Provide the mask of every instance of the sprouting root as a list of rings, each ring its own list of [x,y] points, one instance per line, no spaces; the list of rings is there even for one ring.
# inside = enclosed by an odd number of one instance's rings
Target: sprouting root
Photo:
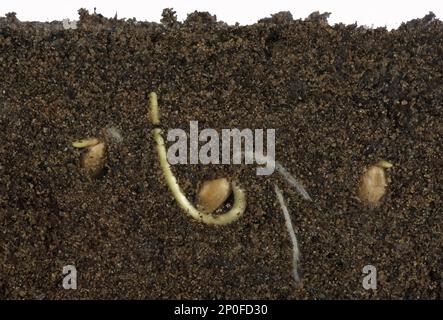
[[[167,155],[164,140],[162,136],[162,131],[159,127],[152,130],[153,137],[156,143],[156,147],[162,171],[169,189],[177,202],[182,209],[193,218],[206,224],[221,225],[226,225],[238,219],[244,212],[246,208],[246,196],[244,190],[238,186],[235,182],[232,182],[232,189],[234,197],[234,202],[232,208],[224,214],[216,215],[205,213],[195,208],[187,198],[180,188],[167,160]],[[160,124],[160,120],[156,93],[152,92],[150,95],[150,115],[149,117],[152,124],[156,125]]]
[[[298,268],[300,252],[299,250],[298,243],[294,229],[291,220],[288,209],[285,203],[282,192],[276,184],[274,186],[275,192],[283,213],[285,220],[286,227],[292,244],[293,258],[293,276],[296,283],[300,283],[300,278],[298,272]]]

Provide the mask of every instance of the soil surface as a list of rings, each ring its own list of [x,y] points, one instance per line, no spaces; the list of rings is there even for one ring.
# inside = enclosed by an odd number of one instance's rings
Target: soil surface
[[[303,20],[293,20],[291,14],[282,12],[249,26],[227,25],[208,13],[193,13],[183,22],[176,21],[173,10],[164,10],[162,24],[108,18],[81,10],[77,29],[64,29],[61,22],[44,23],[20,22],[13,13],[0,19],[0,298],[53,299],[81,298],[188,299],[255,299],[358,298],[441,299],[443,295],[443,227],[442,203],[443,23],[431,15],[405,23],[393,31],[346,25],[328,26],[326,14],[315,13]],[[182,188],[194,199],[197,186],[206,179],[225,176],[238,181],[247,190],[247,211],[238,221],[223,227],[211,227],[193,220],[182,211],[170,194],[161,172],[147,115],[150,91],[158,92],[163,128],[189,128],[189,120],[199,120],[199,128],[276,129],[276,158],[304,184],[313,201],[306,201],[277,174],[257,177],[254,165],[181,165],[172,167]],[[391,161],[388,191],[379,206],[369,206],[356,198],[359,179],[365,168],[381,159]],[[73,140],[95,136],[108,140],[106,165],[100,177],[91,180],[79,167],[80,152],[71,146]],[[292,247],[280,206],[274,192],[274,183],[283,190],[300,246],[300,286],[292,278]],[[78,275],[77,290],[63,289],[63,266],[75,265]],[[377,290],[365,290],[362,285],[364,265],[377,267]]]

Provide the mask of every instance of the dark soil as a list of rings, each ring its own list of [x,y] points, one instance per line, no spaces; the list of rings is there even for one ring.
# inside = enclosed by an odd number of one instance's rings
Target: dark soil
[[[392,31],[345,25],[328,26],[325,15],[313,14],[305,20],[293,20],[289,13],[280,13],[250,26],[229,26],[207,13],[193,13],[182,23],[175,20],[172,10],[166,10],[161,24],[110,19],[81,10],[78,30],[64,30],[61,23],[23,23],[11,13],[0,21],[0,298],[138,298],[279,299],[330,298],[442,298],[443,260],[442,172],[441,149],[443,98],[443,23],[431,15],[409,22]],[[157,91],[164,128],[188,128],[190,120],[199,120],[199,128],[276,128],[276,158],[304,183],[314,202],[304,201],[280,176],[256,177],[255,166],[236,165],[224,166],[183,165],[173,167],[183,188],[193,198],[196,186],[204,179],[223,176],[235,177],[246,189],[249,203],[244,217],[226,227],[212,227],[194,221],[183,213],[171,196],[162,177],[147,116],[150,91]],[[74,139],[103,135],[104,128],[118,128],[124,141],[110,144],[105,170],[100,178],[90,179],[78,168],[79,152],[70,145]],[[356,199],[358,181],[363,169],[381,159],[392,161],[388,192],[379,207],[370,207]],[[273,188],[275,182],[283,189],[300,245],[302,286],[297,287],[293,281],[291,244]],[[362,288],[362,268],[370,263],[378,269],[378,287],[376,292]],[[67,290],[62,288],[62,266],[74,264],[78,272],[78,290]]]

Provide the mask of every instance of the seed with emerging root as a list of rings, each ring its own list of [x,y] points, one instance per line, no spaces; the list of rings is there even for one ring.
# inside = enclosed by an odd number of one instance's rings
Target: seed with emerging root
[[[359,190],[359,199],[368,203],[372,205],[378,205],[381,199],[386,193],[387,182],[385,173],[385,169],[392,167],[392,164],[386,161],[382,160],[376,164],[369,167],[364,173],[361,179]]]
[[[232,207],[229,211],[219,215],[214,215],[205,213],[195,208],[189,201],[179,186],[167,159],[167,154],[164,141],[162,135],[162,130],[158,127],[152,129],[152,134],[154,139],[161,168],[165,179],[171,193],[181,208],[193,218],[204,223],[214,225],[225,225],[237,220],[245,211],[247,203],[245,191],[234,182],[231,183],[234,200]],[[149,118],[154,126],[159,124],[157,96],[155,93],[150,93],[150,109],[152,116]]]
[[[199,191],[197,197],[197,205],[198,209],[205,213],[212,213],[222,205],[227,199],[232,192],[231,185],[226,178],[220,178],[204,182]]]
[[[75,148],[86,148],[85,152],[81,156],[80,164],[86,171],[91,177],[97,177],[101,172],[103,168],[105,160],[106,147],[105,143],[96,138],[88,138],[88,139],[75,140],[72,144]]]
[[[101,142],[97,144],[88,148],[86,152],[82,154],[81,161],[81,166],[86,169],[86,170],[91,177],[96,177],[100,174],[102,170],[104,165],[105,153],[105,143]]]

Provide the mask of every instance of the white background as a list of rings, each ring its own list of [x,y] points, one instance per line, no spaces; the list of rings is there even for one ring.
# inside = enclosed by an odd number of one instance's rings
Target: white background
[[[8,12],[16,12],[19,20],[24,21],[48,21],[65,19],[78,20],[78,8],[86,8],[92,13],[95,6],[98,13],[108,17],[113,17],[117,11],[119,18],[135,18],[142,21],[160,21],[163,8],[174,8],[180,21],[186,19],[187,14],[196,10],[209,12],[216,15],[217,19],[232,24],[238,22],[243,25],[255,23],[259,19],[268,17],[273,13],[281,11],[290,11],[295,19],[305,18],[314,11],[327,12],[332,13],[329,19],[330,24],[341,22],[348,24],[356,22],[360,25],[373,26],[386,26],[390,29],[398,27],[400,23],[416,18],[421,18],[432,10],[441,21],[443,16],[443,0],[405,0],[401,1],[377,0],[352,1],[348,0],[306,0],[302,1],[292,0],[268,0],[264,1],[220,0],[215,1],[207,0],[118,0],[97,0],[93,1],[79,0],[0,0],[0,15],[4,16]]]

